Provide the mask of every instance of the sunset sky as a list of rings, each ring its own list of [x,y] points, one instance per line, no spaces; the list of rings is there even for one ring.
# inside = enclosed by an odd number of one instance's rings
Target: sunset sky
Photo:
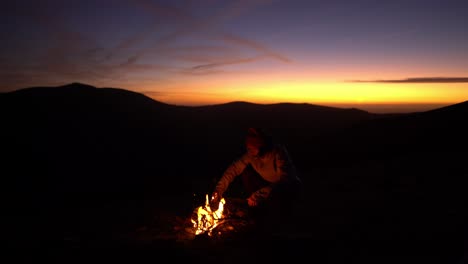
[[[409,0],[405,1],[323,0],[240,0],[234,1],[197,0],[175,1],[135,0],[27,1],[17,0],[2,2],[0,14],[0,91],[5,92],[33,86],[53,86],[76,82],[86,83],[98,87],[114,87],[140,92],[159,101],[179,105],[202,105],[241,101],[260,103],[295,102],[358,108],[375,112],[424,110],[468,100],[468,0]]]

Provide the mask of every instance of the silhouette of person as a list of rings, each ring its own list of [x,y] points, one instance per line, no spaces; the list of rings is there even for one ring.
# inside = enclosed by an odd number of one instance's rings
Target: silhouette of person
[[[298,200],[302,191],[302,183],[297,174],[296,169],[288,152],[285,146],[274,141],[271,135],[261,128],[248,128],[245,140],[245,153],[231,163],[225,171],[217,183],[214,191],[212,195],[212,201],[215,206],[229,187],[233,181],[237,176],[241,178],[243,188],[247,196],[246,202],[258,221],[267,221],[262,224],[269,224],[276,225],[278,221],[282,221],[289,216],[294,203]]]

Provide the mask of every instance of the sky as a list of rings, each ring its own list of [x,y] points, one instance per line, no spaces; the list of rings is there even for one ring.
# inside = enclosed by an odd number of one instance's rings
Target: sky
[[[240,101],[259,103],[306,103],[340,107],[354,107],[373,112],[402,112],[427,110],[468,100],[468,0],[440,0],[373,1],[357,0],[234,0],[228,1],[196,0],[89,0],[63,1],[53,0],[35,1],[16,0],[2,2],[0,14],[0,93],[35,86],[55,86],[76,82],[84,83],[99,87],[121,88],[141,93],[161,102],[179,105],[206,105]]]

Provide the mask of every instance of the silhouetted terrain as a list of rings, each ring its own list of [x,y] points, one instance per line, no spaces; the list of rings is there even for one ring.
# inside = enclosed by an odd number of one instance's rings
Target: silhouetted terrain
[[[421,113],[395,114],[373,114],[357,109],[344,109],[305,104],[287,103],[264,105],[241,102],[199,107],[189,107],[164,104],[137,93],[115,88],[101,88],[76,83],[60,87],[36,87],[0,94],[0,104],[2,116],[2,185],[8,201],[4,238],[13,246],[67,251],[76,248],[112,248],[114,234],[144,225],[163,212],[184,215],[200,204],[231,161],[243,152],[243,137],[248,126],[264,127],[287,146],[304,182],[306,191],[303,216],[297,220],[297,228],[302,234],[301,239],[283,241],[278,244],[268,240],[268,246],[286,248],[285,254],[296,254],[317,260],[320,256],[341,262],[352,256],[375,258],[382,262],[420,262],[455,263],[462,258],[466,233],[463,221],[464,189],[463,181],[468,175],[468,128],[468,102]],[[151,246],[137,249],[150,255],[162,249],[178,250],[178,246],[155,240]]]

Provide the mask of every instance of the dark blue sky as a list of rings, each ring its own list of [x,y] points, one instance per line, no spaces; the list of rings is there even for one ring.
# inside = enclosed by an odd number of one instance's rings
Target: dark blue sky
[[[446,103],[467,100],[468,50],[468,1],[332,1],[263,0],[243,1],[162,1],[142,0],[20,1],[3,2],[0,14],[0,65],[1,91],[8,91],[31,86],[63,84],[78,81],[101,87],[119,87],[138,91],[163,101],[184,104],[199,104],[237,99],[262,102],[293,101],[340,103]],[[418,78],[419,82],[404,82],[409,78]],[[433,80],[442,76],[448,83]]]

